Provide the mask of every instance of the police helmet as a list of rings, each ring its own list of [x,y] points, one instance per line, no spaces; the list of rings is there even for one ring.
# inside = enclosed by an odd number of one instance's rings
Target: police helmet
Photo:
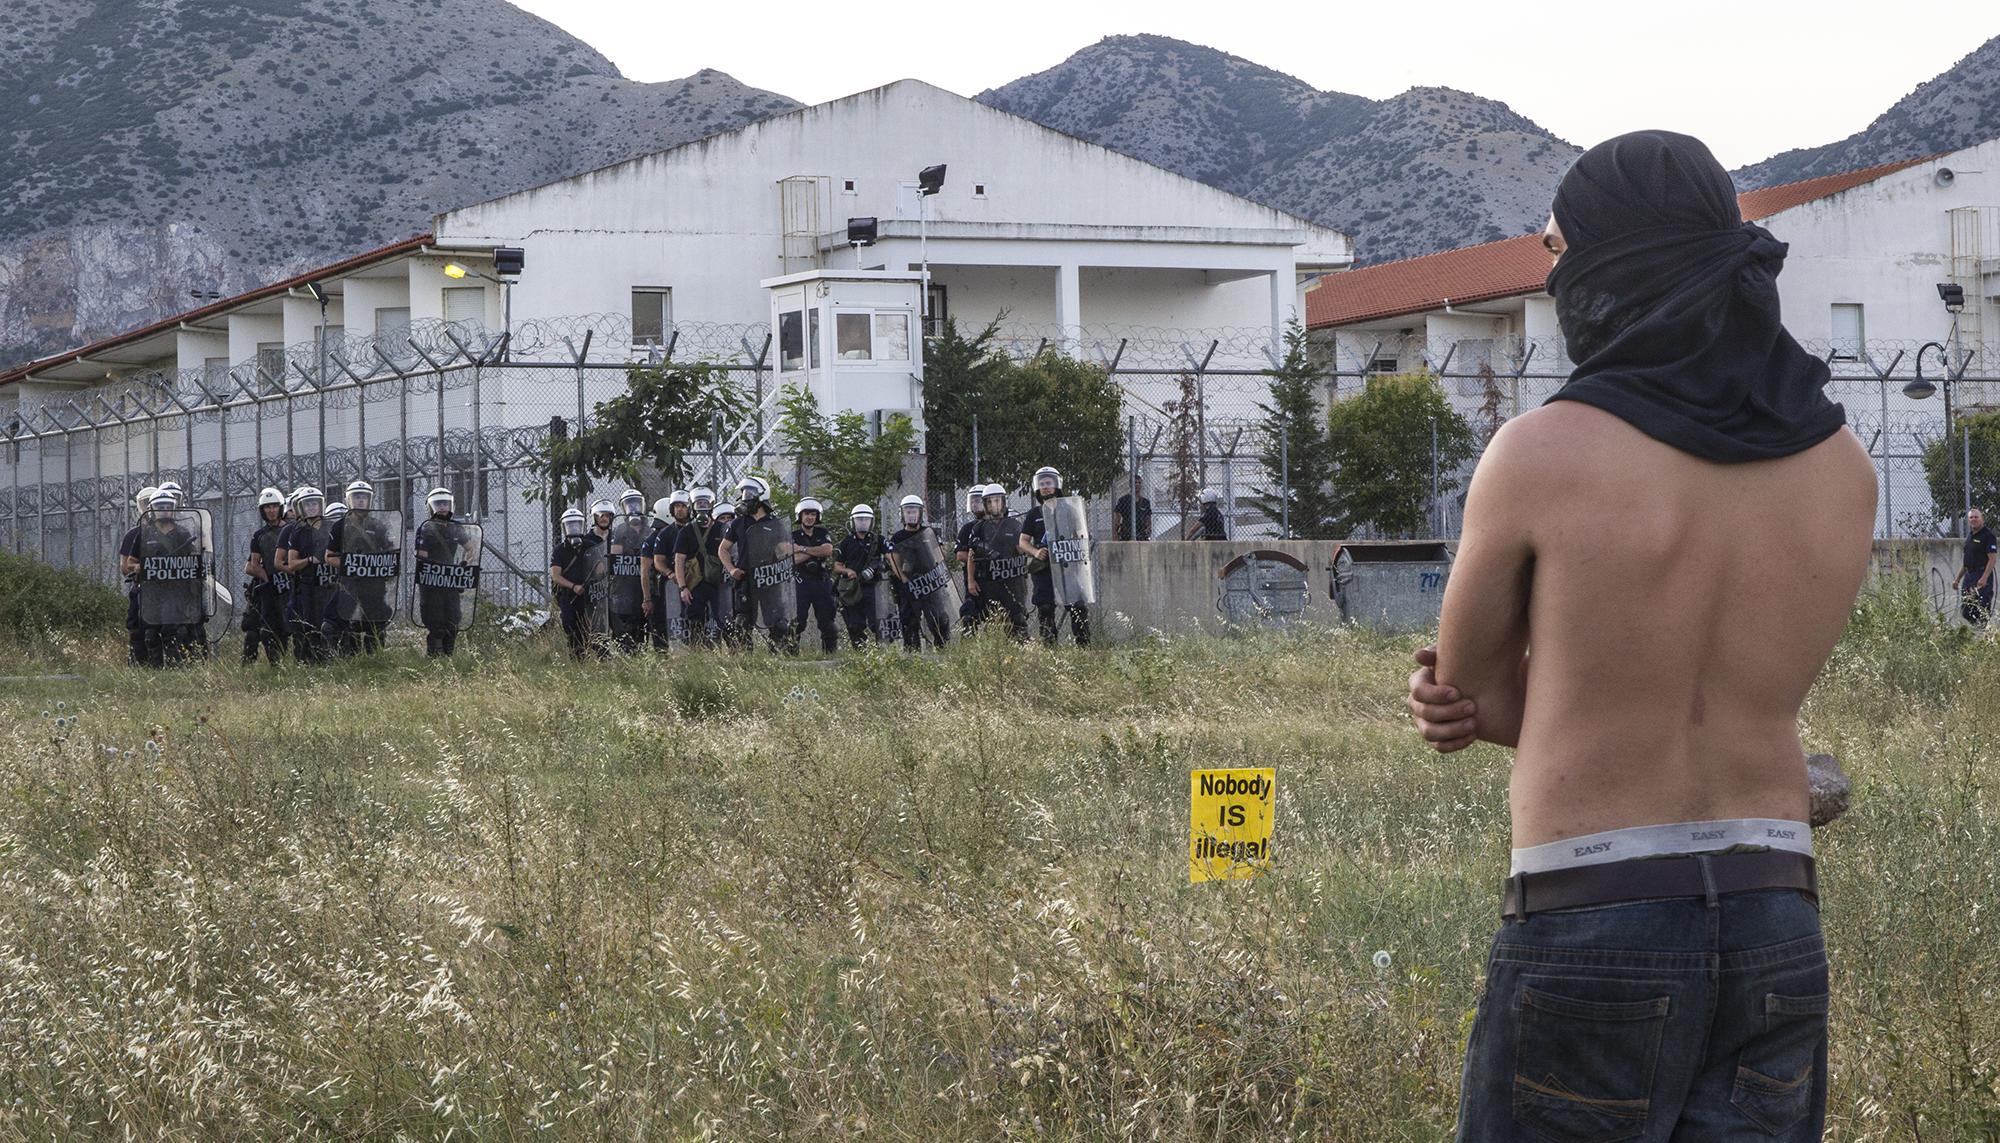
[[[455,496],[449,488],[440,486],[432,489],[426,496],[426,504],[435,515],[438,509],[438,504],[442,501],[447,511],[455,509]]]
[[[148,485],[140,489],[135,499],[136,506],[141,513],[150,509],[153,497],[161,490],[156,486]]]
[[[1043,466],[1034,473],[1034,483],[1038,490],[1043,478],[1047,477],[1053,480],[1055,489],[1060,490],[1062,486],[1061,473],[1052,466]]]
[[[716,507],[712,518],[717,522],[727,519],[733,519],[736,513],[735,505],[725,502]]]
[[[373,505],[374,489],[368,481],[356,479],[346,487],[345,495],[351,508],[364,511],[371,509]]]
[[[619,499],[620,505],[624,507],[627,515],[639,515],[645,505],[643,493],[638,489],[627,487],[620,495]]]
[[[986,484],[976,483],[967,488],[967,502],[969,508],[978,508],[983,507],[983,503],[986,492]]]
[[[328,521],[337,521],[342,519],[349,513],[349,508],[345,503],[337,501],[326,507],[324,515]]]
[[[183,492],[181,485],[176,481],[169,479],[161,483],[158,487],[158,491],[170,491],[178,495]]]
[[[691,503],[690,493],[685,489],[675,489],[668,499],[669,506],[681,504],[687,504]]]
[[[655,520],[661,523],[671,522],[671,509],[676,502],[671,497],[663,497],[655,500],[652,506],[652,515]]]
[[[875,515],[874,507],[866,503],[858,503],[850,509],[849,518],[865,517],[873,519]]]
[[[272,505],[284,506],[286,499],[282,493],[275,487],[265,487],[259,493],[257,504],[260,510],[263,506]]]
[[[569,508],[563,513],[561,519],[562,534],[566,537],[580,537],[586,529],[587,521],[584,512],[576,508]]]
[[[762,501],[768,498],[769,494],[768,484],[760,478],[755,476],[745,476],[739,485],[739,493],[741,498],[747,502],[752,501]]]
[[[600,498],[591,505],[590,512],[592,517],[599,515],[617,515],[617,508],[609,500]]]
[[[701,501],[707,500],[712,506],[715,499],[714,491],[706,487],[695,487],[690,494],[690,499],[697,507]]]
[[[148,505],[149,509],[153,511],[171,511],[179,507],[179,495],[178,490],[171,490],[163,487],[156,490]]]
[[[325,505],[324,496],[320,489],[314,486],[306,485],[299,488],[294,492],[293,499],[303,516],[310,518],[320,515]],[[314,505],[309,509],[308,504]]]
[[[1205,504],[1218,502],[1220,496],[1217,490],[1212,487],[1206,487],[1200,490],[1199,496],[1200,502]]]
[[[823,517],[823,511],[820,503],[817,499],[810,497],[800,499],[795,508],[795,518],[802,518],[804,513],[810,511]]]

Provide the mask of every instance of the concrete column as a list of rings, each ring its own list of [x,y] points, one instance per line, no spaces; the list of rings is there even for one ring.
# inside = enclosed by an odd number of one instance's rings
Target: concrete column
[[[1056,267],[1056,308],[1057,322],[1061,329],[1062,346],[1068,351],[1078,339],[1082,322],[1080,292],[1080,271],[1077,265],[1072,264]]]
[[[1281,351],[1290,301],[1297,291],[1294,284],[1295,272],[1274,270],[1269,274],[1269,296],[1271,337],[1274,351]]]

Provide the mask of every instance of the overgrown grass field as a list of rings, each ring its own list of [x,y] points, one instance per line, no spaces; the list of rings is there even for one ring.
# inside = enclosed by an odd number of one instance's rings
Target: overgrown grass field
[[[315,671],[214,664],[156,675],[123,667],[121,637],[21,633],[0,649],[0,1135],[23,1138],[1195,1139],[1437,1140],[1450,1135],[1460,1062],[1507,859],[1506,752],[1484,747],[1441,759],[1421,749],[1399,702],[1414,642],[1342,632],[1046,652],[986,638],[933,658],[878,654],[827,665],[688,653],[574,667],[554,641],[490,642],[441,665],[411,647]],[[1914,584],[1868,596],[1804,713],[1808,746],[1839,754],[1856,780],[1855,810],[1819,836],[1835,991],[1831,1139],[1989,1140],[2000,1127],[2000,942],[1990,930],[2000,884],[2000,820],[1992,803],[2000,650],[1930,622]],[[1276,872],[1261,881],[1187,884],[1188,770],[1229,764],[1277,766]]]

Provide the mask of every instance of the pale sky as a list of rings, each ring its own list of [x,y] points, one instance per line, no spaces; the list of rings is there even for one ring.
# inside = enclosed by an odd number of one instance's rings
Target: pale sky
[[[1049,67],[1106,35],[1153,33],[1205,44],[1328,89],[1382,99],[1414,86],[1449,86],[1498,100],[1570,142],[1585,147],[1626,130],[1663,127],[1701,136],[1731,169],[1794,147],[1825,144],[1857,131],[1920,83],[1938,74],[2000,32],[2000,5],[1949,0],[1674,1],[1641,5],[1604,0],[1501,4],[1463,0],[1235,4],[1173,0],[1007,0],[1003,3],[812,3],[784,0],[729,4],[666,0],[513,0],[597,48],[632,78],[655,82],[714,67],[752,85],[814,104],[902,78],[916,78],[967,95]]]

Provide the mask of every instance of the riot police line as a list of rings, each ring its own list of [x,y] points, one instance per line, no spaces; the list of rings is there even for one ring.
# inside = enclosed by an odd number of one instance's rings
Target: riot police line
[[[825,655],[847,645],[946,646],[954,635],[1000,619],[1015,638],[1027,640],[1031,607],[1042,639],[1054,645],[1065,625],[1077,645],[1088,645],[1096,588],[1085,502],[1063,490],[1058,470],[1046,467],[1035,473],[1030,510],[1011,515],[1005,489],[995,483],[971,489],[969,521],[950,546],[927,518],[922,497],[903,496],[894,530],[879,529],[872,505],[854,504],[837,541],[816,499],[800,499],[790,520],[781,519],[762,478],[746,477],[728,502],[706,488],[678,491],[647,506],[638,490],[563,513],[549,569],[550,584],[570,650],[576,657],[687,647],[748,649],[760,642],[793,655],[810,624]],[[481,527],[458,518],[452,491],[432,488],[405,561],[402,512],[378,507],[371,483],[356,479],[334,503],[316,486],[262,490],[241,584],[242,661],[315,663],[379,651],[396,615],[425,630],[427,655],[450,656],[473,619],[480,583]],[[119,547],[129,597],[127,623],[132,663],[160,668],[213,654],[238,603],[218,577],[210,513],[183,505],[184,492],[171,481],[138,494],[139,519]]]

